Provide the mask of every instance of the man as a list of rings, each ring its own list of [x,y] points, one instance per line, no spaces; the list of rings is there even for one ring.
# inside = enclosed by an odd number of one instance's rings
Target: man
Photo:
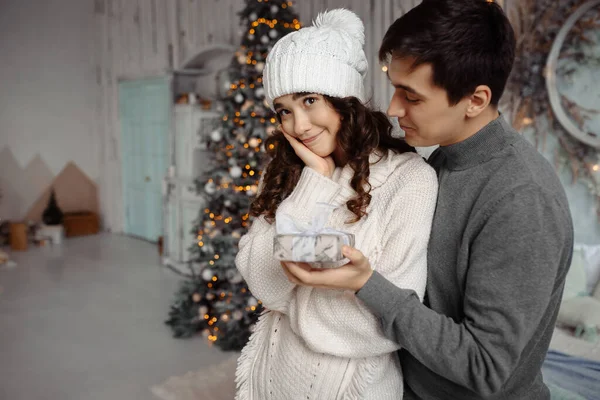
[[[403,346],[399,355],[404,374],[405,399],[499,399],[522,400],[550,399],[549,391],[542,381],[541,368],[553,331],[573,247],[573,228],[565,193],[551,165],[505,121],[498,111],[498,104],[513,64],[515,49],[514,31],[498,4],[483,0],[426,0],[393,23],[384,37],[379,54],[381,60],[388,62],[388,76],[395,90],[387,114],[397,118],[409,144],[415,146],[441,145],[428,160],[438,174],[439,186],[438,201],[428,248],[428,270],[427,293],[423,304],[412,291],[396,287],[384,278],[357,249],[344,248],[350,264],[334,270],[311,270],[307,264],[283,263],[290,280],[303,285],[352,290],[380,318],[384,334]]]

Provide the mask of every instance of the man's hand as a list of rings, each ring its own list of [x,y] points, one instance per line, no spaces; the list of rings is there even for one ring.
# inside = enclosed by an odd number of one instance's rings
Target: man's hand
[[[340,289],[351,290],[355,292],[361,289],[372,275],[373,271],[367,258],[358,250],[345,245],[342,250],[344,256],[350,260],[349,263],[337,268],[313,269],[308,263],[294,262],[281,262],[284,271],[290,281],[299,285],[321,288]]]

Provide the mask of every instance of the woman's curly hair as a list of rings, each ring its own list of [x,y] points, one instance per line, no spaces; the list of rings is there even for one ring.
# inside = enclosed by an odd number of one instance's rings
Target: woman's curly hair
[[[341,125],[336,137],[337,145],[342,149],[348,164],[355,171],[350,183],[357,195],[347,201],[346,206],[356,217],[350,223],[356,222],[366,214],[366,209],[371,200],[370,187],[368,180],[370,174],[369,157],[375,150],[392,150],[398,153],[415,152],[414,148],[409,145],[401,138],[392,137],[392,125],[384,113],[371,110],[354,97],[338,98],[324,95],[325,100],[336,110],[341,117]],[[295,154],[293,149],[281,131],[277,130],[264,142],[267,153],[271,158],[263,177],[262,189],[250,206],[250,215],[255,216],[264,215],[267,221],[273,223],[277,208],[282,201],[291,194],[299,179],[305,163]]]

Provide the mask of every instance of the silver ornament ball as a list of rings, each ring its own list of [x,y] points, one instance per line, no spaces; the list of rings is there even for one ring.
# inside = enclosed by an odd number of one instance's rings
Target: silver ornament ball
[[[235,167],[231,167],[229,171],[231,176],[234,178],[238,178],[241,177],[242,173],[242,169],[238,166],[233,166]]]
[[[216,129],[212,131],[210,135],[211,140],[215,142],[219,142],[222,138],[222,135],[220,130]]]
[[[206,281],[210,281],[214,275],[214,272],[209,268],[207,268],[202,271],[202,278]]]

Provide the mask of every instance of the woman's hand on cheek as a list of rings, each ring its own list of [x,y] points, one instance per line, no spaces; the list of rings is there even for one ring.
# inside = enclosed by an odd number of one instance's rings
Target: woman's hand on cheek
[[[330,177],[332,176],[335,169],[335,162],[331,156],[323,157],[316,154],[300,141],[288,134],[280,127],[280,129],[300,159],[304,162],[306,166],[316,171],[325,176]]]

